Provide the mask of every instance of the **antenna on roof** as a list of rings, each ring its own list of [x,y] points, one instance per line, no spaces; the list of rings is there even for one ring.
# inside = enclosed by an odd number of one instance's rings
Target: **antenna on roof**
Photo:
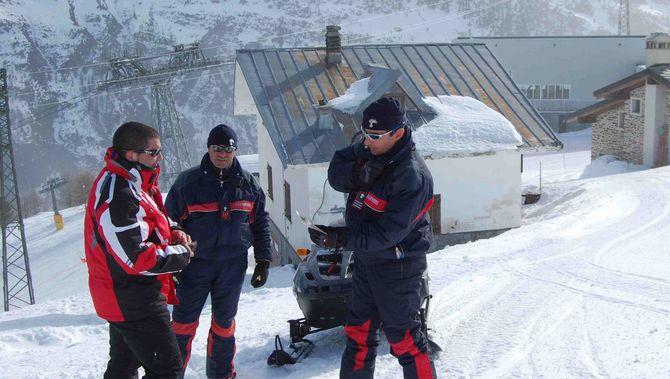
[[[630,35],[630,21],[629,4],[629,0],[619,0],[619,16],[618,31],[618,35]]]

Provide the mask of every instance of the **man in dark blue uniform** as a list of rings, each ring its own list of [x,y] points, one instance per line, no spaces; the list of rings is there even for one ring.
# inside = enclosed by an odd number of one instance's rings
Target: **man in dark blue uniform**
[[[335,190],[348,193],[346,212],[346,227],[319,226],[326,234],[310,229],[310,236],[314,242],[324,247],[342,246],[354,252],[353,288],[345,330],[347,345],[342,357],[340,378],[373,378],[378,339],[377,332],[381,325],[391,346],[391,351],[402,366],[405,378],[435,378],[435,369],[429,355],[427,337],[422,333],[419,312],[421,301],[420,292],[423,274],[426,269],[426,253],[432,242],[432,232],[427,213],[433,202],[433,184],[431,175],[422,159],[415,150],[403,108],[397,100],[390,98],[381,98],[364,110],[361,133],[351,145],[336,152],[329,165],[328,180]]]
[[[242,169],[235,155],[237,148],[237,135],[228,125],[221,124],[212,129],[207,140],[208,151],[202,159],[201,164],[180,174],[167,195],[165,206],[171,218],[177,220],[197,244],[197,252],[186,270],[182,271],[177,286],[177,296],[179,303],[173,310],[173,325],[182,355],[185,369],[190,356],[191,346],[207,296],[211,294],[212,316],[207,345],[206,374],[208,378],[235,378],[234,356],[235,352],[235,320],[241,289],[247,266],[247,251],[253,244],[256,267],[251,280],[252,286],[256,288],[265,284],[271,259],[271,251],[268,215],[265,209],[265,196],[259,185],[250,173]]]

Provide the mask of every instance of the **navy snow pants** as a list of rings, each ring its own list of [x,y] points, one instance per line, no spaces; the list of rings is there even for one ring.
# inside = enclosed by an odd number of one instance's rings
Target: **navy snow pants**
[[[167,308],[160,314],[136,321],[114,322],[109,322],[110,346],[110,357],[104,377],[106,379],[138,379],[138,369],[141,365],[145,370],[145,379],[176,379],[181,371],[182,362],[174,333],[170,326],[169,314]]]
[[[430,359],[427,338],[422,334],[419,313],[421,302],[420,292],[422,276],[427,267],[425,255],[415,257],[407,257],[399,259],[365,261],[361,259],[355,259],[354,264],[352,295],[345,330],[347,340],[346,347],[341,360],[340,378],[344,379],[373,378],[378,340],[378,330],[381,326],[391,346],[391,353],[397,358],[403,369],[404,378],[432,379],[436,377],[433,363]]]
[[[180,282],[176,287],[177,297],[180,303],[174,306],[172,316],[174,329],[184,363],[183,368],[187,366],[191,351],[191,344],[197,329],[200,315],[206,301],[207,296],[211,294],[212,317],[207,343],[206,374],[208,378],[227,378],[235,376],[234,360],[235,352],[235,317],[238,307],[238,303],[247,266],[247,255],[224,260],[210,260],[194,258],[186,268],[180,273]]]

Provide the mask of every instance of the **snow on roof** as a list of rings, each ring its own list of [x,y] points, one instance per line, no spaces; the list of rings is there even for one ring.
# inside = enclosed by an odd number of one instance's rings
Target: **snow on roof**
[[[438,114],[433,120],[417,129],[413,134],[413,138],[419,151],[426,157],[439,158],[455,154],[473,154],[504,150],[513,150],[523,143],[521,137],[514,127],[505,117],[474,98],[458,96],[426,97],[422,100]]]
[[[350,115],[353,115],[361,103],[370,96],[369,83],[370,78],[368,77],[356,81],[348,88],[346,90],[344,94],[329,101],[329,103],[333,109],[339,110]]]

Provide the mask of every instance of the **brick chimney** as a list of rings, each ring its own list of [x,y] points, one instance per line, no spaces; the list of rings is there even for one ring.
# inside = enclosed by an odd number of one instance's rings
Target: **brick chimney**
[[[652,33],[646,40],[646,46],[645,53],[646,57],[645,61],[647,68],[656,64],[670,64],[670,36],[665,33]]]
[[[327,25],[326,28],[326,32],[325,36],[326,42],[326,61],[327,65],[332,65],[341,63],[341,37],[339,31],[341,27],[337,25]]]

